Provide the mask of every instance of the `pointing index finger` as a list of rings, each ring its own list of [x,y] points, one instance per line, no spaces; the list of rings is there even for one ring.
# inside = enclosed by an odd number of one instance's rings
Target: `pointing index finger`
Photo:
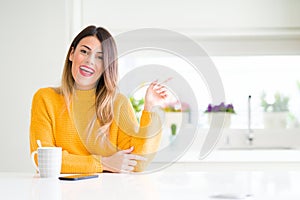
[[[168,82],[174,78],[172,77],[170,77],[160,83],[158,84],[163,84]]]

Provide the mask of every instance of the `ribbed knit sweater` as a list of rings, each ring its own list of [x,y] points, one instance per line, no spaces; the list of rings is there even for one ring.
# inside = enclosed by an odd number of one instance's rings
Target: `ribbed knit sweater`
[[[132,107],[129,101],[124,95],[118,94],[114,102],[114,119],[107,133],[99,133],[100,123],[96,117],[95,112],[95,90],[82,91],[76,90],[71,99],[70,108],[67,108],[64,97],[53,88],[42,88],[37,91],[33,97],[31,113],[30,136],[30,147],[31,153],[37,149],[36,141],[40,140],[43,146],[55,146],[62,147],[63,151],[61,173],[89,173],[102,172],[101,156],[110,156],[120,150],[128,149],[134,145],[134,150],[132,153],[141,155],[148,158],[147,161],[139,161],[134,171],[142,171],[152,159],[160,144],[161,132],[161,123],[158,115],[152,112],[143,111],[139,127]]]

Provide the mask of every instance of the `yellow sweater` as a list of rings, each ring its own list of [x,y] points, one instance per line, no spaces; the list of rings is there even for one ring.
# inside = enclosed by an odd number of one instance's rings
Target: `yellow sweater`
[[[142,171],[151,160],[158,148],[161,136],[161,123],[158,115],[154,113],[143,111],[139,127],[136,121],[135,114],[129,101],[125,96],[118,94],[114,103],[114,119],[110,127],[108,134],[98,134],[97,130],[100,128],[97,118],[88,133],[87,128],[95,115],[95,108],[94,104],[95,98],[95,90],[83,91],[76,91],[70,106],[69,112],[65,103],[64,97],[52,88],[44,88],[37,91],[33,98],[31,113],[30,136],[30,148],[31,152],[37,149],[37,140],[41,140],[43,146],[61,146],[63,150],[62,167],[61,173],[85,173],[102,172],[101,156],[109,156],[120,150],[127,149],[134,145],[134,154],[138,154],[148,158],[147,162],[139,161],[134,171]]]

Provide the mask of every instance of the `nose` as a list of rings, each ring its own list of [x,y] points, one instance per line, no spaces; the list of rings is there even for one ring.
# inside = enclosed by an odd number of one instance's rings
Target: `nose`
[[[89,54],[89,56],[88,54],[86,60],[87,64],[94,65],[95,63],[95,56],[93,54]]]

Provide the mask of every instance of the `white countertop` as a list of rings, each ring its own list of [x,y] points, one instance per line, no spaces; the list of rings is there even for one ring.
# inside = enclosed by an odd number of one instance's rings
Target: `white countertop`
[[[100,174],[99,178],[79,181],[61,181],[57,179],[42,179],[33,174],[13,173],[0,173],[0,177],[1,199],[22,200],[32,200],[41,199],[54,200],[106,199],[129,199],[131,200],[140,199],[162,200],[169,199],[175,200],[180,199],[192,200],[193,199],[201,200],[226,199],[245,199],[266,200],[270,199],[275,200],[295,200],[300,198],[300,192],[299,188],[300,182],[300,171],[278,171],[274,172],[260,171],[243,171],[226,173],[222,172],[180,172],[161,171],[155,173],[139,175],[129,174]]]
[[[264,150],[260,150],[254,149],[256,150],[215,150],[211,152],[208,156],[203,159],[199,159],[200,152],[196,151],[188,151],[177,161],[182,162],[300,162],[300,150],[286,150],[280,149]]]
[[[200,159],[200,151],[196,151],[195,149],[186,152],[179,158],[175,162],[166,161],[167,157],[161,157],[157,156],[150,165],[151,170],[162,169],[168,168],[169,170],[182,171],[217,170],[225,171],[244,170],[276,170],[280,169],[293,170],[300,170],[300,150],[285,150],[281,149],[265,150],[215,150],[211,152],[208,156],[203,159]]]

